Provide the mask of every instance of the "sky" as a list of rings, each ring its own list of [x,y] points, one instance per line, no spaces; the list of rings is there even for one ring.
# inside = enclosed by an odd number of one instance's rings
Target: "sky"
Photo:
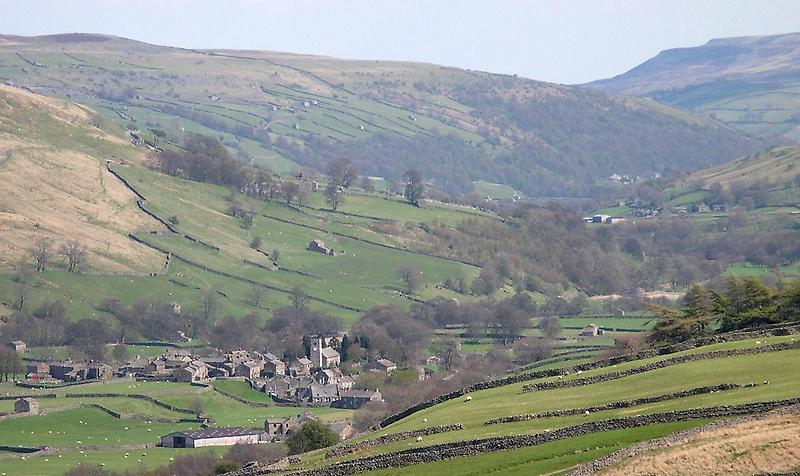
[[[34,35],[73,32],[107,33],[161,45],[198,48],[262,49],[360,59],[420,61],[514,75],[571,85],[621,74],[665,49],[700,45],[712,38],[800,32],[800,0],[563,0],[541,1],[503,0],[225,0],[0,0],[0,34]]]

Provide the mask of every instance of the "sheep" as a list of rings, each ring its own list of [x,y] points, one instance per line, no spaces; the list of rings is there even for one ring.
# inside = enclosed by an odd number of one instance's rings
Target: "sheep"
[[[468,402],[472,400],[472,396],[469,396],[469,395],[463,400],[466,402]]]
[[[418,436],[416,439],[417,442],[421,442],[423,440],[422,436]]]
[[[589,416],[590,414],[590,413],[588,410],[584,412],[584,415]]]

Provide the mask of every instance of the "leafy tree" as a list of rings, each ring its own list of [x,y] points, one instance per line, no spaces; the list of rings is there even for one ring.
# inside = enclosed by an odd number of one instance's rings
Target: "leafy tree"
[[[286,442],[291,454],[297,454],[331,446],[335,444],[339,441],[339,437],[331,431],[327,425],[317,421],[307,421],[302,425],[300,429],[293,432]]]
[[[342,362],[350,361],[350,347],[351,343],[349,338],[347,334],[344,334],[341,341],[339,348],[340,357]]]
[[[405,173],[405,184],[404,195],[408,202],[417,207],[421,206],[419,202],[423,199],[425,191],[425,184],[421,172],[414,170],[410,170]]]

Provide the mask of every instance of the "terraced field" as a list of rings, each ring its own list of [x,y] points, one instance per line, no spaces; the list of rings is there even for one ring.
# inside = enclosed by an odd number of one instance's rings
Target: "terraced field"
[[[416,437],[407,437],[359,448],[352,452],[329,457],[322,451],[307,454],[293,470],[307,470],[313,475],[346,474],[372,469],[366,474],[439,474],[445,470],[453,474],[476,474],[498,470],[508,474],[561,474],[574,467],[636,443],[726,418],[718,408],[750,405],[735,411],[754,412],[756,403],[800,398],[800,376],[790,370],[800,361],[800,339],[795,335],[750,338],[707,345],[658,356],[618,363],[611,366],[578,371],[567,368],[557,372],[560,376],[543,376],[522,382],[470,392],[467,400],[464,395],[418,411],[356,441],[445,425],[461,424],[463,429]],[[487,421],[508,416],[539,414],[543,412],[560,412],[552,416],[528,417],[520,421],[487,425]],[[565,386],[588,380],[585,385],[524,392],[522,386],[552,382]],[[612,374],[642,367],[641,371],[619,378]],[[714,391],[697,387],[732,384]],[[677,359],[677,364],[662,366]]]

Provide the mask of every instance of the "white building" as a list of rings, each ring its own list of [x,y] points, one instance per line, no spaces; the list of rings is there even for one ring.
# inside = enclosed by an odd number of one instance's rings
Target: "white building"
[[[211,446],[231,446],[237,444],[255,444],[261,442],[264,431],[238,427],[230,428],[210,428],[171,433],[161,437],[161,446],[171,448],[195,448]]]

